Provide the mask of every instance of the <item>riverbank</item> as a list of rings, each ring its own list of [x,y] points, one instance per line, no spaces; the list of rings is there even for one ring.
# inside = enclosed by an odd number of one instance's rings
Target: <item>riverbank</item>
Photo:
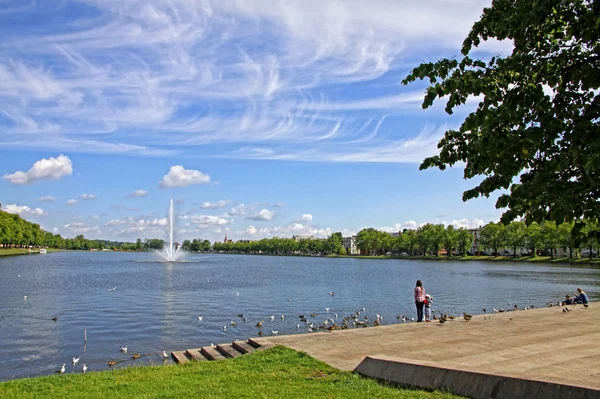
[[[30,253],[27,248],[9,248],[7,249],[0,249],[0,256],[11,255],[22,255],[35,254],[39,254],[39,248],[32,249]],[[47,251],[48,253],[52,252],[56,252],[65,251],[61,249],[56,249],[48,248]]]
[[[444,261],[478,261],[501,262],[513,262],[532,263],[555,264],[588,265],[600,266],[600,258],[594,258],[590,260],[589,258],[552,258],[549,256],[519,256],[515,257],[511,256],[454,256],[450,257],[446,256],[394,256],[388,255],[374,256],[366,255],[368,256],[358,255],[354,256],[350,255],[329,255],[326,257],[337,258],[374,259],[388,259],[411,260]]]
[[[381,384],[371,379],[362,378],[350,372],[336,369],[312,358],[305,354],[281,347],[223,361],[203,362],[193,362],[183,365],[147,366],[131,367],[109,371],[59,375],[9,381],[0,383],[0,398],[18,398],[25,397],[48,398],[62,397],[77,398],[136,397],[195,397],[218,398],[235,397],[258,398],[274,397],[297,398],[313,397],[352,398],[374,397],[385,398],[406,398],[454,399],[460,397],[446,393],[401,389]]]

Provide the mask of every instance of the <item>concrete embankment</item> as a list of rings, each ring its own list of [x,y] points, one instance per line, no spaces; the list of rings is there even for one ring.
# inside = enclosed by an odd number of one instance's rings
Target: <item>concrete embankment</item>
[[[563,312],[563,307],[557,307],[474,316],[469,322],[459,318],[442,324],[436,322],[400,324],[329,332],[259,338],[258,342],[283,345],[306,353],[339,369],[356,370],[365,375],[408,386],[442,389],[473,397],[493,397],[600,398],[600,303],[592,303],[587,309],[581,305],[569,306],[570,312]]]

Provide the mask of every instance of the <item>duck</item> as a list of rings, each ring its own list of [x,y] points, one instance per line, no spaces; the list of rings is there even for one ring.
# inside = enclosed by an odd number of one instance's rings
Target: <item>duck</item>
[[[237,315],[238,317],[243,318],[244,318],[244,317],[243,313],[241,313]]]
[[[330,296],[334,296],[335,294],[336,293],[332,291],[330,292],[329,293]]]
[[[468,321],[472,319],[472,315],[468,314],[467,314],[463,312],[463,319],[464,317],[465,321]]]
[[[234,326],[238,325],[237,324],[235,321],[231,321],[231,325]]]
[[[260,336],[263,336],[263,334],[262,330],[258,332],[259,337]]]
[[[329,308],[327,306],[325,309],[326,312],[329,312]]]
[[[315,316],[316,318],[316,313],[311,313],[310,316],[314,318]]]
[[[111,292],[116,290],[117,289],[116,285],[114,288],[110,289],[107,290],[110,291],[111,291]]]
[[[133,359],[137,359],[141,357],[141,354],[138,353],[134,353],[132,357]]]
[[[256,327],[261,328],[263,324],[263,320],[259,321],[256,325]]]
[[[300,324],[297,324],[296,328],[299,329],[300,329]]]
[[[227,326],[225,324],[223,327],[223,331],[226,331],[227,330]]]
[[[283,313],[281,316],[281,320],[284,320],[285,319],[285,315]]]
[[[80,357],[77,358],[73,357],[72,360],[72,364],[73,366],[77,364],[79,362],[80,358]]]
[[[108,363],[109,366],[113,366],[118,363],[114,360],[110,360]]]
[[[24,298],[25,300],[29,298],[28,297],[27,295],[24,295]]]
[[[121,352],[125,352],[126,353],[128,349],[127,346],[121,346],[120,349]]]
[[[65,373],[66,368],[64,367],[67,365],[63,364],[61,368],[58,370],[56,371],[61,374]]]
[[[82,371],[84,373],[88,370],[88,366],[85,364],[83,364]]]
[[[51,320],[55,322],[59,319],[57,317],[53,317]]]
[[[198,321],[202,321],[203,320],[203,316],[198,316]]]
[[[273,314],[271,317],[270,315],[270,319],[272,322],[275,318],[275,317]]]
[[[483,308],[482,311],[484,313],[486,313],[486,308]]]

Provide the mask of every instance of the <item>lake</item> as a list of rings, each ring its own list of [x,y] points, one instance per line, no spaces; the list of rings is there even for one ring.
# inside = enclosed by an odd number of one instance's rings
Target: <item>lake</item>
[[[372,321],[377,313],[383,315],[383,324],[398,323],[397,315],[416,316],[413,294],[416,279],[421,279],[427,292],[434,296],[433,308],[448,312],[481,313],[481,308],[508,308],[510,304],[541,307],[549,300],[558,301],[582,286],[592,300],[600,299],[600,268],[528,265],[521,263],[459,262],[199,254],[187,254],[187,262],[171,264],[159,263],[153,253],[122,253],[60,252],[43,255],[0,256],[0,343],[0,380],[51,374],[66,362],[67,373],[80,371],[85,362],[91,371],[107,369],[108,360],[120,361],[117,367],[140,363],[161,363],[160,353],[256,337],[259,330],[254,324],[263,319],[265,337],[275,330],[282,334],[308,333],[304,324],[297,328],[299,314],[304,314],[316,324],[337,314],[339,319],[363,308]],[[70,361],[74,357],[81,357],[80,363],[73,368]],[[134,362],[131,358],[133,353],[141,353],[142,357]],[[120,345],[128,347],[128,354],[120,352]],[[87,343],[84,348],[84,329],[87,329]],[[245,322],[237,314],[242,314],[249,320]]]

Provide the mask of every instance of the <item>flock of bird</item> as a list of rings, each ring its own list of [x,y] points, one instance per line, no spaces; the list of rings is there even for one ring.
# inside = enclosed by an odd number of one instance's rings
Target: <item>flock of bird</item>
[[[304,313],[297,316],[300,323],[296,324],[296,330],[300,331],[303,325],[307,327],[307,332],[343,330],[351,328],[367,327],[371,326],[376,327],[383,324],[384,316],[377,313],[374,318],[369,318],[364,307],[359,310],[350,313],[344,317],[340,317],[337,313],[331,314],[329,306],[324,308],[325,319],[321,321],[316,320],[319,315],[317,312],[310,313],[308,318]],[[463,312],[455,316],[446,312],[438,311],[432,309],[433,320],[443,324],[461,317],[465,321],[469,321],[474,317],[470,314]],[[493,313],[499,313],[534,309],[534,305],[522,308],[515,304],[509,303],[507,309],[501,308],[492,308]],[[395,317],[403,323],[416,321],[414,317],[408,317],[404,315],[398,315]],[[254,326],[259,329],[258,335],[263,336],[263,328],[265,319],[261,319]],[[274,322],[277,318],[282,321],[286,319],[286,314],[281,314],[280,316],[272,315],[268,317],[269,321]],[[157,355],[165,362],[169,357],[166,351],[163,351]],[[243,322],[248,322],[248,318],[242,313],[236,315]],[[79,363],[80,357],[73,357],[72,362],[73,368]],[[547,302],[547,307],[560,306],[561,303]],[[128,346],[120,346],[120,352],[124,353],[128,352]],[[236,327],[239,321],[231,320],[229,324],[232,327]],[[66,371],[64,363],[57,372],[62,374]],[[139,353],[134,353],[132,359],[137,359],[143,356]],[[116,360],[110,360],[107,366],[112,366],[118,363]],[[81,370],[84,374],[88,369],[88,366],[84,363]],[[270,332],[273,336],[278,334],[279,330],[271,329]],[[563,313],[572,311],[566,307],[562,307]],[[205,316],[197,316],[198,322],[202,322]],[[335,297],[335,292],[331,291],[328,296]],[[223,325],[222,330],[227,331],[228,325]],[[482,313],[486,314],[488,309],[482,308]],[[52,320],[56,322],[58,318],[53,316]],[[115,291],[117,287],[107,290],[110,291]],[[235,294],[238,298],[241,294],[237,292]],[[492,317],[484,316],[484,320]],[[292,300],[288,297],[287,301]],[[587,308],[589,305],[583,305]],[[213,343],[209,344],[214,347]],[[26,295],[23,299],[27,299]]]

